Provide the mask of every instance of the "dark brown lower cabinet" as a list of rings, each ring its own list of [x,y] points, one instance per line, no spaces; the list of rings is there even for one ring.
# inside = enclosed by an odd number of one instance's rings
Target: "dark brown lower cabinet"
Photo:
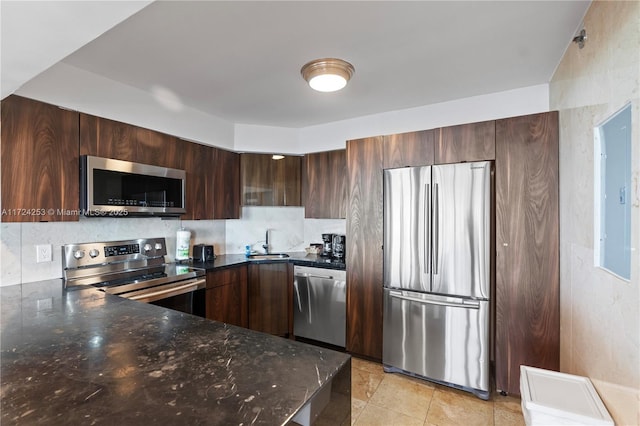
[[[206,305],[206,318],[219,321],[238,326],[248,328],[247,281],[247,265],[241,265],[243,266],[211,271],[207,273]]]
[[[496,120],[496,346],[495,350],[496,388],[511,394],[519,394],[520,364],[553,370],[559,370],[559,336],[560,332],[559,295],[559,231],[558,180],[558,112],[540,114]]]
[[[268,263],[262,264],[256,263],[248,265],[248,295],[249,317],[249,329],[284,337],[292,336],[292,276],[290,266],[286,261],[282,263]]]
[[[382,356],[383,275],[382,270],[383,254],[382,250],[383,236],[383,136],[347,141],[348,187],[347,236],[346,260],[347,270],[347,323],[346,350],[352,353],[380,361]]]

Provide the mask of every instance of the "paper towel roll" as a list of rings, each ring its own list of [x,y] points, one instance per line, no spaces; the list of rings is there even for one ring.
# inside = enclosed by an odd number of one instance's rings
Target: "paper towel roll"
[[[176,254],[175,258],[178,262],[178,260],[187,260],[189,257],[189,249],[191,234],[191,232],[183,228],[177,231],[176,240]]]

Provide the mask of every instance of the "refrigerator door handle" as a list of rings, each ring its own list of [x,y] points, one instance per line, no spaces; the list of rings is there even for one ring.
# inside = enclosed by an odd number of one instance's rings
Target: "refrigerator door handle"
[[[436,182],[434,185],[434,195],[433,193],[434,200],[433,217],[434,221],[433,240],[434,238],[433,261],[433,273],[437,275],[438,273],[439,239],[439,232],[440,234],[439,225],[439,194],[438,185]]]
[[[430,226],[430,185],[425,183],[424,206],[424,217],[423,222],[425,229],[425,234],[424,249],[425,253],[424,266],[424,274],[430,274],[431,264],[430,239],[431,239]]]
[[[424,304],[435,305],[449,307],[456,307],[470,309],[480,309],[480,303],[476,301],[470,300],[464,300],[460,303],[435,300],[431,299],[414,298],[409,296],[402,295],[402,293],[390,291],[390,296],[394,298]]]

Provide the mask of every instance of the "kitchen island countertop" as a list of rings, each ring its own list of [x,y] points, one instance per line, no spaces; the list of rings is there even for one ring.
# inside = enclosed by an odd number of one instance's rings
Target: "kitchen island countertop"
[[[119,298],[90,287],[64,291],[61,279],[35,283],[0,287],[1,319],[0,355],[2,383],[1,404],[1,424],[179,424],[244,425],[257,424],[276,425],[290,423],[296,414],[310,408],[308,402],[331,387],[331,400],[326,410],[330,424],[350,424],[350,359],[349,355],[201,318],[156,306]]]

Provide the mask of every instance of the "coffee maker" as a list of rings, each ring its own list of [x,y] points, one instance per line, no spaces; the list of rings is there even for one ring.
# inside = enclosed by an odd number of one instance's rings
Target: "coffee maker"
[[[344,260],[345,256],[346,236],[338,234],[334,234],[332,240],[332,257],[340,260]]]
[[[344,260],[345,256],[346,236],[341,234],[322,234],[323,246],[321,256],[340,260]]]
[[[323,257],[332,257],[333,239],[333,234],[322,234],[323,246],[323,247],[321,255]]]

